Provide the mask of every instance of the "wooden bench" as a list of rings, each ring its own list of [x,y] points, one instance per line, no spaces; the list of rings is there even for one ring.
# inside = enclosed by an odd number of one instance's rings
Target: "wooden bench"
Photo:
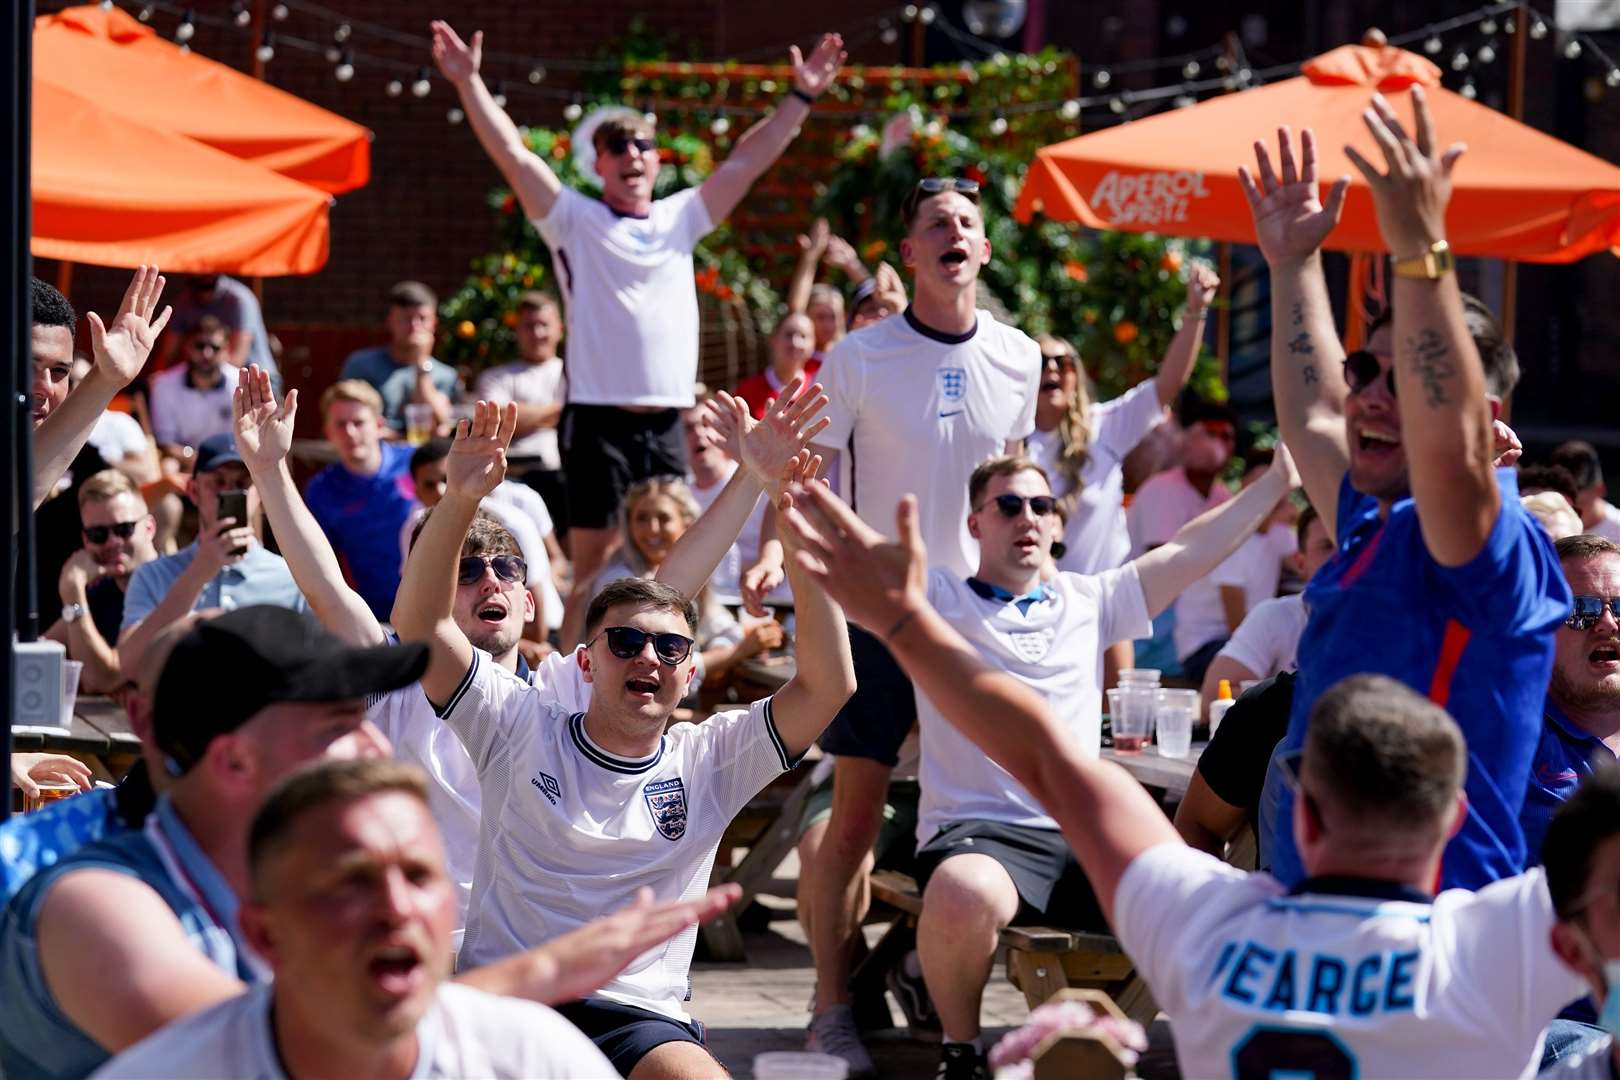
[[[1144,981],[1135,975],[1134,966],[1111,934],[1035,926],[1008,926],[999,937],[1006,950],[1006,966],[1009,980],[1022,991],[1032,1010],[1065,988],[1088,988],[1105,992],[1129,1018],[1145,1025],[1151,1022],[1158,1010]],[[896,945],[885,946],[898,929],[913,936],[924,903],[913,879],[891,871],[875,871],[869,878],[872,897],[900,913],[883,940],[857,971],[852,983],[856,996],[871,992],[872,973],[863,970],[873,963],[891,962],[895,953],[907,950]],[[880,978],[875,989],[881,994]]]

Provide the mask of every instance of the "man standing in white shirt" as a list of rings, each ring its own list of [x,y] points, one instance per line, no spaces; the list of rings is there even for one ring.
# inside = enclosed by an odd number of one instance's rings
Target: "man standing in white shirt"
[[[1074,745],[1093,757],[1099,752],[1103,649],[1113,641],[1143,636],[1155,614],[1252,535],[1294,483],[1290,463],[1281,454],[1272,469],[1234,500],[1186,525],[1166,544],[1124,566],[1093,575],[1047,573],[1052,545],[1063,532],[1046,472],[1026,457],[998,457],[978,466],[969,483],[969,527],[980,548],[979,566],[972,578],[935,568],[928,577],[928,600],[991,666],[1009,673],[1042,696]],[[916,937],[923,973],[944,1030],[939,1076],[947,1080],[974,1080],[988,1075],[979,1026],[980,1003],[1002,929],[1019,917],[1045,925],[1105,929],[1096,898],[1053,820],[1018,782],[947,723],[926,693],[917,698],[922,738],[917,865],[925,902]]]
[[[686,473],[678,413],[692,404],[698,357],[698,313],[692,251],[702,237],[723,221],[789,144],[818,96],[832,84],[845,57],[839,35],[825,34],[807,59],[793,46],[790,91],[778,107],[738,139],[733,152],[699,188],[654,201],[653,192],[660,162],[652,123],[638,110],[615,110],[594,127],[589,149],[604,192],[600,202],[564,187],[549,165],[527,148],[519,131],[480,79],[482,32],[465,44],[446,22],[433,22],[433,54],[443,74],[456,86],[473,131],[553,253],[566,310],[570,348],[568,398],[560,428],[562,463],[567,485],[569,546],[575,577],[561,636],[565,647],[575,645],[594,582],[620,540],[615,521],[628,486],[654,475]]]
[[[849,334],[832,349],[823,370],[831,424],[816,441],[836,482],[873,527],[887,530],[891,508],[903,492],[920,489],[923,529],[941,567],[965,578],[978,564],[977,544],[968,531],[967,483],[975,467],[990,456],[1017,452],[1032,430],[1042,362],[1038,344],[977,306],[977,277],[992,256],[974,180],[930,178],[920,182],[903,203],[902,257],[914,276],[914,302],[904,313]],[[865,874],[899,748],[917,719],[914,689],[876,637],[885,627],[850,624],[850,642],[859,684],[855,695],[827,731],[821,747],[836,758],[832,814],[800,894],[810,896],[817,985],[809,1038],[812,1048],[843,1057],[857,1075],[873,1067],[856,1034],[849,1006],[848,947],[868,903]]]
[[[563,315],[557,299],[546,293],[534,291],[522,295],[516,313],[517,360],[487,370],[476,380],[477,397],[501,404],[518,403],[518,426],[509,463],[513,479],[528,485],[542,496],[560,534],[568,531],[557,429],[566,393],[564,362],[557,349],[563,338]]]
[[[1384,676],[1352,676],[1319,696],[1302,756],[1290,757],[1287,774],[1297,790],[1292,823],[1309,877],[1292,891],[1267,874],[1247,874],[1185,845],[1140,783],[1118,766],[1086,755],[1030,687],[987,664],[927,602],[927,553],[918,533],[915,502],[907,498],[897,516],[903,541],[890,544],[824,489],[792,489],[795,506],[782,517],[804,550],[797,557],[810,576],[870,624],[890,626],[886,643],[944,717],[1019,781],[1058,822],[1126,951],[1170,1019],[1182,1074],[1476,1077],[1528,1075],[1539,1063],[1543,1029],[1587,984],[1558,959],[1548,941],[1556,920],[1547,877],[1538,869],[1471,891],[1430,894],[1446,842],[1469,812],[1461,784],[1470,759],[1459,728],[1444,710]],[[1613,876],[1593,888],[1606,906],[1614,904]]]
[[[167,1027],[122,1053],[95,1074],[107,1078],[252,1076],[306,1078],[346,1075],[419,1080],[468,1077],[577,1078],[610,1076],[611,1065],[581,1033],[546,1006],[448,983],[452,960],[449,929],[456,912],[443,844],[428,809],[427,783],[418,769],[386,759],[317,764],[296,773],[270,795],[253,822],[247,844],[252,897],[239,911],[244,940],[274,973],[275,979]]]
[[[1569,470],[1576,482],[1578,488],[1576,504],[1585,531],[1620,544],[1620,508],[1607,501],[1601,461],[1595,448],[1589,442],[1574,440],[1561,445],[1553,451],[1550,461]]]

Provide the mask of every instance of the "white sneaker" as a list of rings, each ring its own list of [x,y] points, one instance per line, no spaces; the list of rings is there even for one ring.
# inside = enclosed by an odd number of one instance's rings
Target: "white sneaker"
[[[861,1040],[853,1019],[851,1006],[847,1004],[833,1006],[812,1017],[808,1030],[807,1049],[839,1058],[847,1063],[850,1078],[876,1075],[876,1067]]]

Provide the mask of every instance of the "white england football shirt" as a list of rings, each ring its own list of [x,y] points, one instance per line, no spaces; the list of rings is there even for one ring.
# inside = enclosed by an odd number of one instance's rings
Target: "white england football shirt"
[[[440,986],[429,1009],[417,1023],[418,1055],[411,1080],[458,1080],[470,1077],[528,1080],[596,1080],[619,1075],[589,1038],[551,1009],[537,1003],[498,996],[448,982]],[[272,984],[264,984],[167,1026],[116,1056],[93,1075],[110,1080],[252,1077],[256,1080],[286,1080],[280,1057],[272,1036]]]
[[[476,769],[459,739],[438,719],[419,682],[369,699],[367,717],[392,743],[396,758],[422,767],[430,779],[428,805],[443,838],[449,873],[457,891],[458,917],[452,948],[459,952],[466,924],[479,843],[481,795]],[[552,653],[523,681],[494,662],[486,652],[479,655],[491,678],[503,676],[521,685],[527,685],[568,711],[588,708],[591,692],[572,654]]]
[[[640,761],[605,752],[586,734],[583,713],[568,710],[500,671],[480,655],[442,713],[444,722],[462,739],[477,770],[482,794],[482,828],[467,931],[459,961],[463,968],[485,964],[542,943],[628,904],[642,885],[652,889],[660,903],[701,896],[707,890],[719,838],[739,810],[771,780],[793,764],[773,724],[769,697],[743,709],[716,714],[699,724],[676,724],[663,736],[657,753]],[[696,937],[695,925],[641,956],[598,992],[601,996],[684,1020],[689,968]]]
[[[1152,629],[1135,564],[1091,576],[1062,572],[1040,589],[1034,601],[987,598],[961,577],[938,569],[930,572],[929,601],[992,667],[1008,672],[1042,695],[1072,740],[1092,756],[1100,751],[1102,649],[1112,642],[1146,636]],[[917,843],[924,844],[950,822],[974,819],[1051,829],[1059,827],[1024,787],[948,722],[920,690],[917,697],[921,750]]]
[[[1278,524],[1264,532],[1249,536],[1237,550],[1212,571],[1189,586],[1176,601],[1173,638],[1178,657],[1183,659],[1208,642],[1230,637],[1234,632],[1228,623],[1219,590],[1224,586],[1242,589],[1245,615],[1262,601],[1275,598],[1282,568],[1282,559],[1297,552],[1297,540],[1293,529]]]
[[[1115,933],[1171,1020],[1180,1067],[1185,1077],[1450,1077],[1473,1079],[1534,1076],[1541,1054],[1543,1030],[1565,1005],[1588,991],[1582,980],[1553,954],[1548,937],[1554,917],[1543,873],[1539,868],[1473,892],[1450,890],[1427,902],[1420,895],[1387,883],[1321,878],[1322,891],[1291,893],[1268,874],[1247,874],[1179,843],[1156,846],[1132,861],[1116,889]]]
[[[889,318],[844,337],[831,351],[819,375],[830,401],[826,414],[831,422],[815,441],[840,453],[840,492],[868,524],[893,539],[896,505],[905,493],[915,493],[919,503],[919,526],[933,563],[965,577],[978,563],[977,542],[967,533],[968,481],[976,465],[1003,452],[1006,441],[1031,434],[1042,360],[1036,343],[1017,329],[998,323],[988,311],[978,310],[975,328],[966,335],[949,337],[919,323],[908,307],[901,318]]]
[[[698,309],[692,252],[697,244],[714,226],[696,187],[654,202],[647,218],[619,214],[601,201],[563,187],[547,216],[533,223],[552,252],[555,272],[565,300],[568,349],[568,402],[580,404],[691,407],[697,374],[698,350]]]
[[[1257,679],[1265,679],[1282,672],[1295,670],[1298,644],[1308,618],[1302,594],[1265,600],[1253,608],[1218,655],[1232,659],[1255,673]]]

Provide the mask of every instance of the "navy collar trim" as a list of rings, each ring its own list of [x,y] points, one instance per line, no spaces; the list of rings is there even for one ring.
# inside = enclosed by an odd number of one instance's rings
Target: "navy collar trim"
[[[516,658],[516,665],[514,673],[518,678],[532,685],[534,681],[532,670],[520,650]]]
[[[661,737],[658,751],[649,757],[641,759],[629,759],[608,753],[594,743],[584,729],[585,713],[572,714],[569,723],[569,732],[578,750],[587,760],[601,768],[627,775],[633,775],[647,772],[657,765],[662,758],[667,742]]]
[[[1021,614],[1026,614],[1030,605],[1051,600],[1051,594],[1046,584],[1042,583],[1029,593],[1021,596],[1016,595],[1005,589],[972,576],[966,578],[966,584],[976,595],[988,601],[1013,604],[1018,606]]]
[[[914,313],[913,307],[908,305],[902,314],[910,327],[918,333],[937,342],[952,345],[962,344],[972,339],[977,331],[977,319],[967,332],[960,334],[950,334],[924,324]]]
[[[1424,904],[1432,904],[1433,895],[1394,881],[1343,875],[1326,875],[1303,879],[1288,891],[1288,895],[1343,896]]]
[[[614,207],[603,199],[601,204],[608,208],[616,217],[637,220],[649,220],[651,215],[650,211],[646,213],[638,213],[622,211]]]

